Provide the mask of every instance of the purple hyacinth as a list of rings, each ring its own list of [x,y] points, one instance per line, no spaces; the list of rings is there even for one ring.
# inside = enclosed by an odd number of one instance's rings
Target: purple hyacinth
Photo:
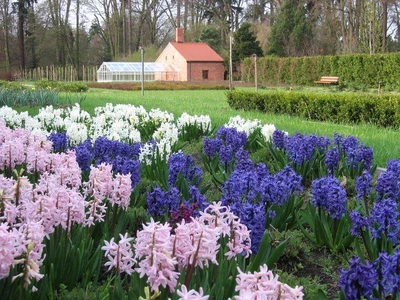
[[[152,192],[148,192],[147,196],[147,200],[148,212],[150,215],[157,216],[162,216],[168,214],[172,211],[177,211],[180,203],[180,194],[177,188],[173,187],[168,191],[164,191],[159,187],[155,187]]]
[[[365,170],[364,170],[361,176],[357,176],[355,182],[355,188],[357,193],[356,196],[357,199],[362,200],[363,198],[368,196],[371,192],[372,187],[371,186],[372,181],[373,177],[369,171]]]
[[[260,188],[262,183],[269,175],[268,171],[265,165],[259,164],[255,166],[242,169],[237,167],[231,174],[228,180],[223,185],[221,188],[223,194],[221,198],[222,205],[230,207],[231,211],[237,215],[241,220],[242,223],[246,225],[251,232],[252,247],[252,251],[257,252],[265,229],[266,219],[264,204],[261,200]]]
[[[133,189],[140,181],[140,163],[138,160],[134,160],[124,156],[119,155],[115,157],[115,158],[111,160],[112,168],[114,173],[119,173],[125,175],[130,173],[131,175],[131,185]]]
[[[337,147],[335,147],[328,150],[327,149],[325,160],[325,164],[331,173],[338,168],[340,159],[340,156],[339,151]]]
[[[234,150],[232,146],[228,144],[226,145],[222,145],[219,150],[220,160],[223,163],[227,163],[231,162],[234,156]]]
[[[350,227],[350,232],[353,236],[357,236],[359,235],[361,231],[368,230],[370,225],[370,221],[368,217],[364,217],[360,212],[354,210],[350,212],[350,217],[352,221],[353,224],[351,228]]]
[[[340,219],[346,211],[346,206],[347,202],[346,191],[341,185],[338,179],[332,176],[324,177],[323,178],[317,179],[312,182],[311,193],[312,197],[311,202],[316,207],[320,207],[324,208],[333,219]]]
[[[98,137],[94,143],[93,148],[93,155],[98,165],[102,162],[109,162],[117,156],[122,156],[131,159],[138,160],[140,151],[140,143],[135,143],[131,145],[127,143],[119,142],[121,141],[110,140],[104,137]]]
[[[363,298],[361,297],[365,297],[365,299],[372,299],[374,290],[377,286],[378,278],[378,274],[371,262],[362,263],[360,258],[353,256],[349,262],[351,264],[347,270],[343,269],[339,270],[340,276],[338,285],[342,289],[347,300],[358,300]]]
[[[189,182],[193,184],[198,185],[201,179],[202,175],[202,171],[195,163],[193,159],[190,155],[186,155],[181,152],[177,152],[172,154],[169,158],[168,163],[168,170],[169,174],[168,181],[170,185],[175,185],[179,174],[182,174],[183,178]]]
[[[380,174],[377,180],[376,189],[376,191],[378,195],[378,199],[388,198],[397,199],[397,201],[400,197],[400,178],[395,171],[389,170],[385,172]]]
[[[383,292],[383,296],[387,297],[392,296],[392,298],[398,296],[400,293],[400,249],[396,249],[394,253],[391,255],[384,251],[380,253],[378,258],[375,262],[375,267],[378,271],[380,275],[380,279],[379,283],[380,287],[380,291]]]
[[[303,190],[301,183],[302,177],[295,172],[291,167],[288,166],[283,169],[272,176],[268,176],[262,181],[260,186],[262,195],[263,202],[266,204],[276,204],[280,206],[288,202],[290,196]]]
[[[286,149],[285,148],[287,136],[284,131],[279,130],[275,130],[272,135],[272,139],[274,146],[282,150]]]
[[[265,166],[266,165],[260,164],[258,166],[246,169],[235,168],[235,169],[231,174],[229,178],[225,182],[221,188],[223,194],[221,198],[222,204],[226,206],[236,202],[240,202],[244,201],[249,202],[256,202],[260,201],[261,183],[269,176]]]
[[[382,235],[386,236],[387,240],[392,241],[395,245],[399,242],[400,230],[400,220],[399,220],[400,213],[397,202],[395,200],[388,198],[389,199],[384,199],[375,203],[373,208],[372,208],[370,217],[371,221],[372,233],[375,238],[382,238]]]
[[[52,143],[52,147],[54,152],[63,152],[67,150],[69,146],[69,138],[66,133],[65,131],[60,133],[52,132],[48,137],[48,141],[49,139]]]
[[[291,160],[295,163],[299,165],[303,164],[306,161],[310,161],[312,158],[315,151],[325,151],[330,144],[330,140],[325,137],[319,137],[315,135],[304,135],[296,132],[296,134],[286,139],[286,144],[285,146]]]
[[[246,225],[250,231],[251,245],[251,249],[253,253],[257,253],[265,230],[266,220],[266,215],[263,203],[248,203],[250,202],[238,203],[239,202],[230,205],[230,209],[234,214],[238,216],[242,224]]]
[[[368,170],[371,168],[373,161],[373,151],[371,147],[367,147],[361,143],[360,143],[358,139],[353,136],[349,136],[344,139],[340,136],[336,135],[335,137],[335,141],[343,153],[347,160],[347,167],[357,168],[362,162],[364,170]]]
[[[395,176],[397,176],[397,178],[400,178],[400,159],[396,159],[398,160],[389,160],[387,164],[387,171],[394,172]]]
[[[239,149],[244,147],[246,144],[248,140],[248,138],[245,132],[241,131],[239,131],[235,128],[220,127],[217,131],[216,137],[224,141],[226,145],[231,145],[233,148],[234,152],[235,152]]]
[[[203,150],[206,155],[210,157],[214,157],[215,155],[219,153],[219,150],[224,143],[223,142],[221,139],[213,138],[215,139],[210,139],[210,138],[206,136],[203,141]]]
[[[235,156],[237,161],[236,164],[235,168],[239,170],[252,170],[254,166],[254,162],[249,158],[249,153],[248,151],[243,149],[239,149],[236,153]],[[265,165],[263,164],[262,164],[265,168],[265,172],[269,173]],[[262,172],[261,169],[260,172]]]
[[[75,148],[76,158],[80,168],[83,172],[88,171],[90,171],[90,169],[93,153],[92,144],[90,139],[86,140]]]
[[[196,205],[194,207],[196,208],[193,213],[193,216],[197,216],[199,212],[199,211],[203,211],[206,207],[208,207],[210,203],[207,201],[206,197],[202,194],[198,188],[194,186],[190,186],[189,191],[190,197],[191,198],[186,201],[187,205],[192,204]]]

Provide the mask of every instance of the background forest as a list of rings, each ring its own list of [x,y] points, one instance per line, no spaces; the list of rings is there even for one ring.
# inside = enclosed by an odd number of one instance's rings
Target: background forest
[[[0,73],[3,77],[15,70],[30,69],[51,65],[56,66],[72,66],[78,70],[80,65],[91,66],[99,65],[104,61],[116,60],[121,61],[140,61],[137,51],[142,46],[146,48],[146,61],[154,60],[166,44],[174,38],[176,27],[183,27],[185,31],[185,41],[205,41],[225,58],[228,56],[229,36],[237,33],[242,26],[252,31],[262,50],[252,51],[260,55],[295,56],[330,55],[360,53],[381,53],[398,51],[400,47],[400,1],[388,0],[257,0],[250,1],[240,0],[229,1],[225,0],[142,0],[138,1],[130,0],[0,0]],[[235,39],[233,46],[237,60],[249,53],[240,53],[239,41]]]

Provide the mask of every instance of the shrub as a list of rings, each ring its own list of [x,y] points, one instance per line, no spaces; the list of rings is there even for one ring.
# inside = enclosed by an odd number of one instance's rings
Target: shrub
[[[36,81],[35,86],[38,89],[40,89],[57,90],[59,92],[78,93],[81,92],[85,92],[88,90],[88,86],[84,83],[80,82],[66,82],[56,81],[46,80]]]
[[[371,124],[382,127],[400,128],[400,98],[394,95],[378,95],[354,93],[334,94],[286,92],[270,92],[260,93],[241,91],[232,91],[226,93],[229,106],[235,109],[254,110],[275,114],[285,114],[318,121],[328,121],[338,123],[363,124]]]

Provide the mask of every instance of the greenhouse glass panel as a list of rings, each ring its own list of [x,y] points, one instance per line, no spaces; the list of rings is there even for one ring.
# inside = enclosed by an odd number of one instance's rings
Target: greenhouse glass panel
[[[141,81],[142,77],[142,62],[104,62],[100,67],[97,72],[97,81],[100,82],[123,81],[132,82]],[[143,64],[144,68],[144,81],[153,81],[157,79],[164,78],[179,78],[177,68],[170,64],[151,62],[146,62]],[[166,74],[167,72],[170,76],[161,76]]]

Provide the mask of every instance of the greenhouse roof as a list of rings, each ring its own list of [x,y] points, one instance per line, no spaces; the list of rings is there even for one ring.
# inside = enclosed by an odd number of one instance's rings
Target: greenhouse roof
[[[103,62],[103,66],[107,67],[111,72],[141,72],[142,68],[142,63],[140,62]],[[163,63],[151,62],[145,62],[144,65],[144,72],[159,72],[163,71],[167,68],[166,67]]]

